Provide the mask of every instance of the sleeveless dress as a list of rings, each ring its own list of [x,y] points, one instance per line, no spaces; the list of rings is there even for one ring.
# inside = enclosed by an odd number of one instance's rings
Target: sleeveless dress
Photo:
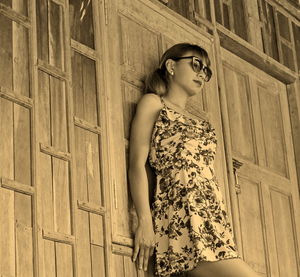
[[[215,261],[224,259],[240,257],[236,249],[231,228],[220,189],[213,168],[217,142],[215,130],[207,120],[197,120],[180,113],[166,105],[161,96],[163,106],[154,125],[151,141],[150,151],[148,157],[150,165],[154,170],[157,178],[154,196],[154,201],[151,208],[154,225],[155,237],[155,273],[159,276],[170,276],[170,274],[186,272],[196,267],[199,261]]]

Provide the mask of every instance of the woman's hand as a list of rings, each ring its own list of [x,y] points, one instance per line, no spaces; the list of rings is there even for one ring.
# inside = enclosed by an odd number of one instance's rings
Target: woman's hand
[[[153,255],[155,240],[152,222],[151,221],[149,222],[139,222],[139,224],[136,230],[135,234],[134,247],[133,258],[133,262],[134,262],[138,259],[138,267],[140,270],[144,269],[144,271],[147,271],[149,257]]]

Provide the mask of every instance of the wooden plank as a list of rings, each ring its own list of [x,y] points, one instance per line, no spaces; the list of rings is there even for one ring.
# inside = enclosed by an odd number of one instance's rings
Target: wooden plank
[[[15,239],[14,208],[14,192],[6,189],[0,188],[0,235],[1,233],[0,240],[0,272],[5,275],[10,276],[15,276],[16,269],[15,268]]]
[[[15,221],[23,225],[27,228],[32,228],[33,224],[32,207],[32,197],[24,194],[23,193],[15,192],[14,197],[15,197],[14,201],[15,215]]]
[[[15,180],[23,183],[30,186],[31,184],[31,180],[32,176],[31,171],[31,136],[30,132],[31,130],[30,126],[31,118],[29,110],[21,106],[14,104],[14,162]]]
[[[68,80],[69,76],[63,71],[61,69],[49,64],[47,61],[44,61],[40,59],[38,59],[38,68],[42,71],[49,74],[50,75],[63,81]]]
[[[46,62],[48,62],[49,58],[49,53],[48,32],[48,9],[47,0],[41,0],[36,2],[36,7],[37,35],[37,42],[38,58]]]
[[[56,276],[56,267],[55,248],[55,242],[53,241],[45,240],[41,243],[44,243],[44,252],[42,257],[40,257],[44,259],[44,272],[46,273],[45,276]]]
[[[5,188],[15,191],[30,195],[33,195],[35,192],[35,188],[21,183],[15,181],[7,178],[1,178],[1,185],[4,189]]]
[[[249,102],[248,104],[248,99],[250,99],[249,77],[242,72],[237,68],[229,65],[228,63],[224,62],[223,68],[225,76],[225,81],[227,98],[227,102],[231,135],[232,150],[236,154],[252,162],[257,163],[257,159],[255,151],[255,140],[253,132],[253,120],[251,116],[251,106]],[[234,99],[238,99],[238,101],[234,101]]]
[[[28,15],[28,0],[25,0],[21,1],[11,1],[10,0],[12,9],[19,13],[20,13],[26,16]]]
[[[101,157],[99,149],[100,145],[99,139],[99,135],[94,134],[90,132],[86,132],[86,164],[88,192],[88,196],[89,202],[95,203],[101,206],[103,202],[102,195],[102,183],[101,176],[102,172],[100,163]]]
[[[266,158],[266,166],[278,174],[288,177],[289,175],[287,161],[286,142],[284,137],[284,133],[280,99],[278,91],[274,90],[271,91],[269,87],[260,86],[258,89],[259,109],[261,117],[263,136],[264,140],[263,142],[265,150]]]
[[[76,178],[76,187],[78,198],[78,200],[86,202],[88,202],[88,198],[86,170],[86,160],[85,139],[85,131],[78,127],[75,127],[75,147],[76,157],[75,155],[76,161],[76,166],[75,170]]]
[[[280,276],[284,275],[289,276],[297,276],[299,272],[297,264],[297,261],[299,257],[297,251],[296,239],[297,235],[295,231],[295,222],[294,213],[292,209],[292,199],[291,195],[287,195],[281,191],[271,188],[270,194],[273,211],[273,215],[275,235],[276,243],[277,255],[280,255],[280,260],[278,264],[279,268]]]
[[[68,152],[69,147],[68,144],[68,131],[67,122],[66,99],[66,95],[64,83],[57,79],[50,76],[50,96],[51,118],[51,135],[52,141],[51,145],[59,151]]]
[[[0,272],[5,275],[11,276],[15,276],[15,234],[14,230],[15,226],[14,223],[15,219],[14,212],[14,192],[0,187],[0,259]],[[1,177],[12,179],[14,178],[13,147],[13,105],[10,101],[0,98],[0,155],[1,159],[0,174]]]
[[[71,39],[71,45],[72,49],[81,54],[91,59],[96,60],[98,59],[99,53],[83,44],[73,39]]]
[[[82,66],[81,57],[83,56],[74,51],[72,51],[72,81],[73,93],[73,97],[74,115],[78,117],[78,118],[85,119],[84,116],[84,100],[83,93]]]
[[[16,276],[25,276],[27,277],[34,276],[33,269],[33,233],[32,228],[17,222],[16,227],[16,267],[17,271],[16,272]]]
[[[105,257],[104,248],[96,245],[94,245],[92,243],[91,248],[92,267],[92,276],[95,277],[99,276],[104,277],[106,276],[106,272],[105,267],[106,269]]]
[[[78,207],[79,209],[90,212],[95,214],[104,215],[106,211],[107,210],[103,207],[91,202],[86,202],[79,200],[77,201]]]
[[[62,25],[62,7],[54,2],[49,0],[48,9],[49,31],[49,64],[62,69],[64,68],[63,42]]]
[[[67,234],[71,234],[71,212],[70,193],[69,170],[69,164],[63,161],[54,158],[52,159],[53,175],[53,193],[54,211],[54,215],[55,231],[60,232]]]
[[[231,33],[222,26],[217,23],[218,32],[221,42],[221,46],[225,48],[246,61],[254,65],[258,68],[269,74],[279,80],[287,84],[295,82],[297,77],[295,73],[266,54],[262,53],[253,46],[243,40],[237,36]]]
[[[38,71],[38,91],[39,93],[37,94],[39,106],[37,107],[39,122],[39,138],[40,142],[47,145],[51,145],[51,138],[50,133],[51,129],[50,124],[50,92],[49,76],[48,74],[43,72],[44,71]]]
[[[66,152],[60,151],[55,148],[48,145],[46,145],[42,143],[40,143],[40,150],[41,152],[52,156],[59,159],[66,161],[70,161],[71,159],[71,154]]]
[[[112,246],[112,252],[115,254],[131,257],[132,257],[133,251],[133,249],[129,247],[116,244],[113,243]]]
[[[92,132],[97,134],[101,134],[101,128],[100,126],[91,124],[85,120],[80,118],[76,116],[74,116],[74,123],[75,125],[84,129]]]
[[[114,235],[113,239],[113,243],[124,246],[128,247],[133,248],[134,244],[134,240],[131,238],[126,237],[119,235]]]
[[[53,232],[45,229],[43,229],[43,238],[49,240],[53,241],[60,242],[67,244],[73,245],[75,242],[75,237],[71,235],[57,232]]]
[[[104,246],[104,223],[103,218],[102,216],[91,213],[89,213],[90,231],[90,240],[92,244],[100,246]]]
[[[263,275],[263,276],[267,276],[268,270],[267,257],[266,257],[268,249],[266,239],[264,226],[265,226],[264,216],[264,211],[262,207],[261,201],[261,184],[254,181],[243,176],[239,176],[239,183],[241,187],[241,192],[238,196],[239,205],[240,209],[240,220],[243,242],[243,257],[252,268],[257,272]],[[249,226],[253,226],[250,230]]]
[[[52,180],[52,163],[51,156],[40,153],[38,156],[39,171],[37,175],[37,183],[39,184],[39,188],[43,193],[41,194],[42,214],[42,221],[43,219],[42,227],[53,231],[54,229],[53,201]],[[38,127],[39,136],[38,138],[40,141],[43,149],[43,145],[51,145],[50,126],[50,106],[49,83],[49,75],[39,70],[38,94],[37,94],[39,106],[37,108],[39,124]]]
[[[120,255],[114,254],[113,255],[113,262],[114,276],[125,276],[124,273],[124,257]]]
[[[18,13],[9,7],[0,3],[0,14],[2,14],[10,18],[16,22],[22,25],[27,28],[30,28],[30,22],[29,18],[19,13]]]
[[[76,228],[77,240],[77,252],[78,272],[78,276],[85,276],[87,277],[92,276],[91,262],[90,241],[90,237],[89,218],[88,213],[84,211],[78,210],[77,213],[77,224]]]
[[[0,72],[5,72],[5,74],[0,74],[0,84],[4,87],[11,90],[13,89],[13,82],[12,78],[13,74],[12,69],[12,55],[13,57],[12,49],[12,21],[7,18],[1,14],[0,15],[0,37],[6,39],[1,39],[0,50],[1,50],[0,55]]]
[[[25,97],[18,93],[8,89],[2,86],[0,86],[0,97],[2,97],[27,108],[32,108],[33,104],[33,100],[31,98]]]
[[[84,119],[89,122],[95,125],[99,125],[98,114],[98,101],[97,97],[96,78],[96,68],[95,61],[92,60],[84,56],[81,56],[82,66],[83,91],[84,103]]]
[[[73,275],[73,267],[72,250],[72,246],[63,244],[61,243],[56,243],[56,276],[59,277],[72,277]]]
[[[132,262],[132,258],[130,257],[125,256],[124,259],[124,276],[128,276],[137,277],[138,275],[136,263],[134,263]],[[139,273],[141,276],[142,277],[143,273],[142,275],[140,270],[139,269]]]
[[[22,26],[13,21],[12,26],[12,34],[13,56],[13,64],[12,62],[13,70],[13,85],[14,91],[20,93],[25,96],[30,97],[29,78],[29,43],[28,30]]]

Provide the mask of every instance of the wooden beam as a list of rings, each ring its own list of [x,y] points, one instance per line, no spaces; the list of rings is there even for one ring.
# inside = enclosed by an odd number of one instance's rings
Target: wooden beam
[[[220,43],[222,47],[226,49],[248,62],[279,80],[287,84],[293,83],[298,78],[297,74],[288,68],[262,52],[247,42],[231,32],[221,25],[217,23],[217,28],[220,39]]]

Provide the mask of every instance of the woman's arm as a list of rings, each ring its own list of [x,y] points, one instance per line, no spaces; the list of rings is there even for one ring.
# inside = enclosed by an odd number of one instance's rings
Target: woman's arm
[[[147,270],[149,255],[151,255],[153,251],[154,241],[154,234],[149,201],[148,182],[145,164],[146,164],[150,147],[151,137],[155,121],[162,106],[162,105],[157,95],[151,94],[145,94],[140,100],[137,106],[136,112],[131,125],[131,129],[129,149],[129,167],[128,174],[132,198],[138,215],[138,227],[136,231],[135,236],[133,260],[135,261],[138,254],[139,258],[138,260],[139,269]]]

